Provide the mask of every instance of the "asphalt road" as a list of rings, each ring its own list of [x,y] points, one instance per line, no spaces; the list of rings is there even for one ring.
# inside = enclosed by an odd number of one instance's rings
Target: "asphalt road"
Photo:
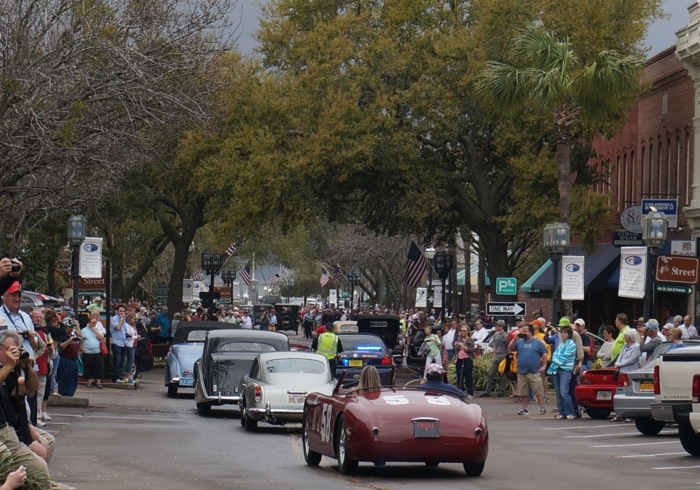
[[[324,458],[318,468],[307,467],[303,460],[298,425],[278,427],[260,423],[258,433],[248,433],[241,427],[236,410],[214,409],[210,416],[197,415],[192,395],[184,393],[173,399],[167,397],[162,381],[162,368],[145,374],[140,389],[133,391],[107,389],[100,391],[80,386],[78,396],[89,396],[90,408],[53,408],[50,412],[53,418],[46,428],[57,436],[57,449],[52,466],[52,478],[80,489],[163,489],[172,490],[197,488],[284,489],[345,489],[349,488],[402,489],[447,488],[500,489],[598,488],[635,489],[672,483],[675,488],[697,487],[700,482],[700,459],[687,455],[680,445],[675,428],[666,429],[658,436],[643,436],[630,424],[584,419],[573,421],[554,420],[552,414],[523,417],[516,415],[519,405],[508,398],[476,398],[488,415],[490,434],[490,453],[483,476],[473,479],[465,477],[461,464],[444,464],[434,469],[414,464],[389,464],[383,468],[361,463],[358,473],[351,477],[339,475],[334,460]]]

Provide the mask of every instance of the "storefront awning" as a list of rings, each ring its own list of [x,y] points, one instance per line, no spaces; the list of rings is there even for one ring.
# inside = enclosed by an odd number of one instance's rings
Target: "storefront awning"
[[[478,264],[472,264],[470,267],[470,283],[474,291],[478,290]],[[457,286],[464,286],[465,282],[465,268],[457,272]],[[486,275],[485,280],[485,286],[490,286],[490,281],[488,275]]]
[[[620,250],[611,244],[600,244],[596,254],[585,258],[584,267],[584,287],[588,287],[613,261],[619,258]],[[548,260],[522,285],[521,290],[526,293],[535,293],[539,292],[552,291],[553,287],[553,269],[551,260]],[[582,248],[578,247],[572,247],[567,255],[584,255]]]

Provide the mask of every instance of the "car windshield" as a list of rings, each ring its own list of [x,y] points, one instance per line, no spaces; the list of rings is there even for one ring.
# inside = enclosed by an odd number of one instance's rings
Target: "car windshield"
[[[382,340],[378,337],[370,335],[344,335],[340,337],[342,345],[344,351],[378,352],[384,351],[386,349]]]
[[[273,359],[265,362],[264,367],[266,373],[300,373],[323,374],[325,366],[323,362],[311,359]]]
[[[206,330],[194,330],[188,333],[187,342],[204,342],[206,338],[207,332]]]
[[[229,342],[224,341],[215,346],[214,353],[227,352],[234,352],[238,351],[251,352],[263,352],[276,351],[276,348],[272,345],[260,342],[231,341]]]
[[[674,344],[671,342],[663,342],[657,346],[649,357],[648,357],[645,365],[647,365],[653,361],[654,361],[663,354],[669,351]],[[700,345],[698,342],[691,340],[685,340],[686,345]]]

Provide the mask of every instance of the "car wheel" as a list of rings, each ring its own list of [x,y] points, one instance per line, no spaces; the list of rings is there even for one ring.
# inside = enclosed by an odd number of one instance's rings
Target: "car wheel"
[[[197,403],[197,407],[198,411],[201,415],[205,415],[209,414],[211,410],[211,406],[209,402],[206,402],[202,403]]]
[[[172,398],[176,397],[178,392],[178,386],[174,384],[170,383],[172,384],[168,384],[167,389],[168,387],[168,396]]]
[[[337,427],[336,448],[336,452],[338,460],[338,469],[340,473],[346,475],[351,474],[358,468],[358,461],[353,460],[348,458],[347,451],[347,437],[348,433],[346,424],[343,415],[341,415],[338,420]]]
[[[635,426],[639,432],[645,435],[657,435],[665,426],[665,422],[656,420],[651,418],[634,418]]]
[[[686,421],[681,421],[678,425],[680,440],[682,447],[690,454],[694,456],[700,455],[700,434],[695,433],[690,423]]]
[[[425,464],[428,468],[434,468],[438,467],[440,463],[435,461],[426,461]]]
[[[485,461],[480,463],[463,463],[464,470],[467,475],[472,477],[476,477],[481,475],[484,469],[485,465]]]
[[[306,417],[303,418],[302,425],[302,445],[304,458],[307,465],[314,466],[318,466],[322,458],[321,454],[308,448],[308,430],[306,422]]]
[[[241,417],[244,422],[243,424],[246,431],[253,432],[257,430],[258,421],[250,417],[246,408],[245,403],[242,410]]]
[[[603,419],[607,418],[610,414],[612,410],[604,409],[594,409],[590,408],[586,410],[586,412],[590,418],[595,419]]]

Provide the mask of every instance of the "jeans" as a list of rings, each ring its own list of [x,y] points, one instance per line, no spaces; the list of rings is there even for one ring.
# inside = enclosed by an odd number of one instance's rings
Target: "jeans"
[[[124,377],[131,376],[133,364],[134,364],[135,352],[135,347],[124,347],[124,351],[126,360],[126,365],[124,369]]]
[[[572,376],[572,372],[568,371],[558,370],[556,374],[554,374],[554,380],[557,402],[557,407],[560,415],[566,417],[575,415],[572,400],[569,389]]]
[[[466,391],[467,395],[473,395],[474,392],[473,387],[473,358],[467,358],[465,359],[458,359],[457,362],[456,368],[458,380],[457,387],[462,390]]]
[[[51,391],[53,392],[57,392],[57,384],[56,382],[58,369],[60,361],[60,356],[57,355],[55,358],[52,358],[51,384]]]
[[[122,366],[124,361],[125,347],[114,344],[112,344],[113,364],[113,369],[112,382],[115,382],[123,377],[123,370]]]

